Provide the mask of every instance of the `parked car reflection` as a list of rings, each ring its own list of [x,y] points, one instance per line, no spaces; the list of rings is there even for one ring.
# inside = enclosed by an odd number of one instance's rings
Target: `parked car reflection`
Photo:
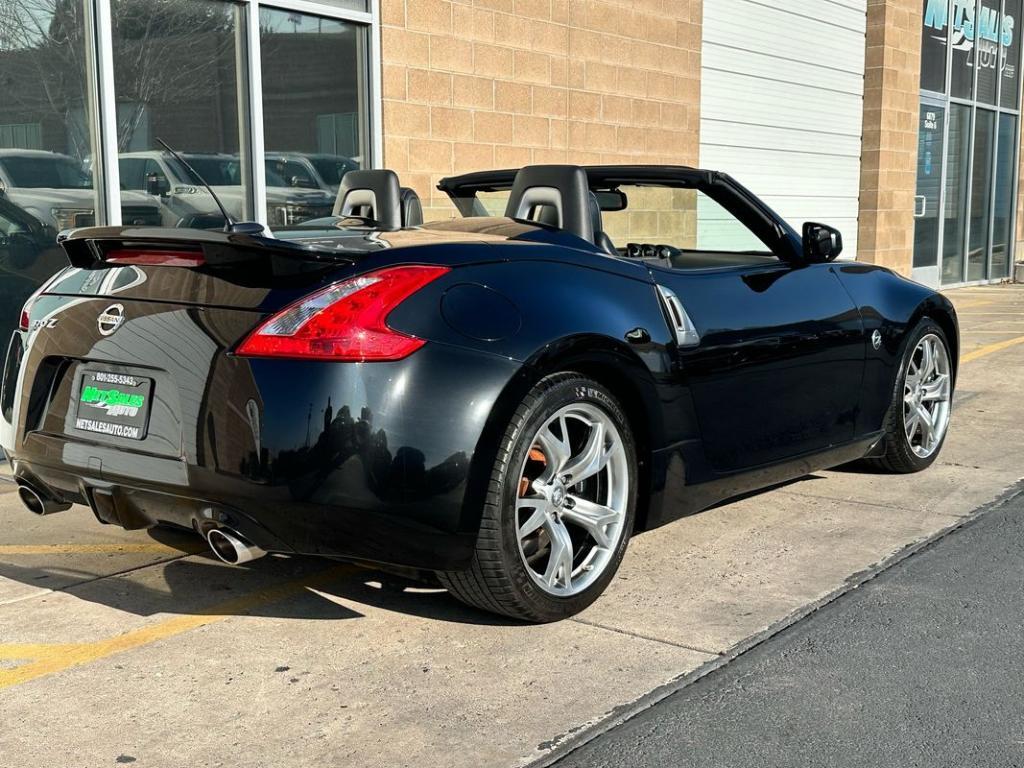
[[[95,195],[90,171],[84,163],[68,155],[40,150],[20,149],[0,149],[0,188],[4,189],[8,199],[44,224],[60,230],[94,225],[96,221],[95,210]],[[164,223],[159,203],[143,194],[127,191],[122,197],[122,218],[125,223],[153,226]]]
[[[217,206],[199,178],[168,152],[154,151],[122,153],[119,163],[122,187],[127,190],[139,190],[161,201],[175,216],[172,225],[179,226],[188,222],[202,221],[205,216],[223,222],[217,215]],[[329,215],[333,211],[334,196],[314,187],[317,183],[310,177],[306,183],[293,186],[268,166],[266,192],[271,226],[283,226]],[[181,153],[184,159],[210,186],[232,216],[242,219],[247,191],[243,186],[242,163],[237,155],[223,153]]]
[[[19,323],[21,309],[29,297],[47,280],[59,270],[68,266],[64,252],[56,244],[56,229],[12,202],[4,192],[0,192],[0,337],[5,350],[7,341]]]
[[[338,155],[319,153],[275,152],[266,154],[268,174],[272,171],[278,176],[288,181],[290,186],[307,186],[319,188],[336,196],[342,178],[349,170],[358,170],[360,165],[356,160]]]

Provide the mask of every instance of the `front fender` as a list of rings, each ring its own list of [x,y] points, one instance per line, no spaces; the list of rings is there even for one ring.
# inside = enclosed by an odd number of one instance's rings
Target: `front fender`
[[[882,334],[882,345],[877,351],[868,343],[858,429],[858,434],[866,434],[880,429],[892,399],[892,394],[910,333],[924,316],[930,316],[943,327],[950,343],[955,375],[959,352],[959,331],[955,309],[946,297],[934,290],[875,265],[856,263],[836,264],[836,272],[861,312],[866,334],[869,340],[876,330]]]

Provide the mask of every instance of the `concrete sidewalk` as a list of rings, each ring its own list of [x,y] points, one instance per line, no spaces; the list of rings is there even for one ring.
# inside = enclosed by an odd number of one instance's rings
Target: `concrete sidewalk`
[[[137,766],[221,765],[510,766],[542,759],[657,690],[668,691],[689,673],[722,659],[837,590],[856,574],[949,527],[1024,476],[1024,423],[1018,417],[1018,391],[1024,368],[1024,289],[1012,286],[965,289],[952,294],[963,322],[964,364],[950,439],[940,462],[929,472],[909,478],[838,471],[819,473],[780,489],[747,498],[635,538],[619,577],[604,598],[577,620],[546,627],[512,626],[462,607],[440,591],[394,588],[374,573],[312,560],[268,558],[239,569],[223,566],[200,552],[197,540],[162,533],[151,536],[98,526],[84,508],[38,520],[21,511],[10,491],[0,493],[0,718],[0,765],[101,766],[132,758]]]

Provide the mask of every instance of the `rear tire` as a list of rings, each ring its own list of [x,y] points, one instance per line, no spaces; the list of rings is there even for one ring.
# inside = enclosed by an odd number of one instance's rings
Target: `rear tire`
[[[884,444],[885,452],[882,456],[865,460],[867,466],[890,473],[905,474],[921,472],[933,464],[941,452],[948,430],[953,395],[952,358],[947,338],[941,327],[929,318],[924,318],[911,333],[895,384],[891,403],[884,422]]]
[[[556,621],[575,615],[593,603],[612,580],[624,555],[634,522],[637,492],[636,448],[628,420],[614,396],[602,385],[576,373],[559,373],[543,379],[529,393],[516,410],[500,444],[490,479],[475,551],[468,570],[438,573],[438,578],[454,597],[475,608],[538,624]]]

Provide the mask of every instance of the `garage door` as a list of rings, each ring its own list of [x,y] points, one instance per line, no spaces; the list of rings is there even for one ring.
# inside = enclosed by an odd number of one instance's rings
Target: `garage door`
[[[797,229],[806,220],[825,221],[844,232],[845,256],[852,258],[856,251],[864,81],[866,0],[716,0],[704,3],[701,142],[701,166],[726,171],[763,198]]]

